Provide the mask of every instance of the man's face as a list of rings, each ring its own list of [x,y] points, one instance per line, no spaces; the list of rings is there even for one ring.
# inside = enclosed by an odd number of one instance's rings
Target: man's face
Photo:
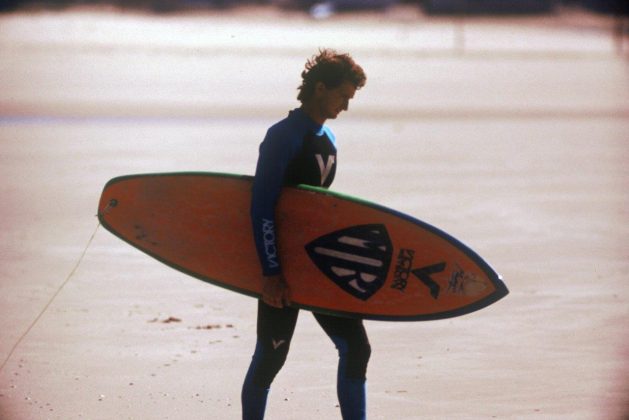
[[[335,119],[340,113],[340,112],[348,110],[349,101],[353,98],[356,91],[355,86],[350,82],[345,82],[338,87],[330,89],[326,88],[324,84],[320,83],[317,87],[316,96],[321,115],[326,119]]]

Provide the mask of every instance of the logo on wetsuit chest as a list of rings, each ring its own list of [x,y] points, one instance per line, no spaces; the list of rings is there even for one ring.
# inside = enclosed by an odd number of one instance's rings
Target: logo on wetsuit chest
[[[330,154],[327,158],[327,163],[324,163],[322,154],[316,154],[315,156],[320,170],[321,180],[320,184],[321,186],[325,185],[325,182],[330,174],[331,170],[334,165],[335,161],[335,156]]]
[[[385,226],[378,224],[370,224],[351,227],[328,234],[313,241],[305,247],[310,258],[323,273],[346,292],[359,299],[366,300],[372,296],[384,285],[391,261],[392,255],[392,245]]]

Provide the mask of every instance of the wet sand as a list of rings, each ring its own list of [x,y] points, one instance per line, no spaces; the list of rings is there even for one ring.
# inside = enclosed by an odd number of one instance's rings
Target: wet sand
[[[340,141],[339,168],[333,189],[392,207],[440,227],[474,248],[501,273],[511,292],[507,298],[479,312],[448,320],[410,323],[367,322],[373,353],[368,373],[368,402],[370,419],[621,419],[629,410],[629,305],[627,279],[629,268],[629,63],[604,27],[610,22],[600,17],[570,13],[552,17],[479,19],[462,22],[425,18],[407,9],[383,16],[363,14],[313,22],[304,16],[259,9],[240,13],[160,16],[85,10],[0,15],[0,332],[0,419],[235,419],[240,417],[240,388],[255,341],[255,300],[195,280],[158,263],[99,228],[74,274],[69,278],[97,226],[96,207],[102,187],[112,177],[130,173],[180,171],[253,172],[259,144],[267,127],[296,105],[296,89],[304,60],[323,45],[351,52],[368,73],[367,87],[357,93],[348,113],[329,123]],[[287,363],[273,385],[268,408],[268,419],[340,419],[335,393],[336,351],[308,312],[302,312]]]

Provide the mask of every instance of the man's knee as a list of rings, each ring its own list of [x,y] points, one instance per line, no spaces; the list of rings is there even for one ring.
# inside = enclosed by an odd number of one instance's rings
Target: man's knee
[[[366,379],[366,372],[371,353],[371,346],[367,340],[348,345],[347,366],[346,377],[353,379]]]
[[[273,342],[267,345],[258,346],[254,355],[254,362],[255,366],[254,375],[254,384],[267,388],[270,386],[278,372],[281,370],[287,358],[289,348],[289,344],[285,342],[277,343],[278,342]]]
[[[371,353],[371,347],[366,337],[362,336],[351,336],[346,338],[332,337],[338,350],[341,361],[341,366],[345,368],[343,373],[346,378],[364,380],[366,376],[366,372]]]

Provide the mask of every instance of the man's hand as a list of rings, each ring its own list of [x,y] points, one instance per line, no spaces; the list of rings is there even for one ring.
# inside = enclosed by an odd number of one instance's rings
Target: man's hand
[[[281,308],[290,304],[290,291],[287,283],[282,274],[278,274],[280,275],[268,276],[263,277],[262,290],[262,300],[269,305],[277,308]]]

